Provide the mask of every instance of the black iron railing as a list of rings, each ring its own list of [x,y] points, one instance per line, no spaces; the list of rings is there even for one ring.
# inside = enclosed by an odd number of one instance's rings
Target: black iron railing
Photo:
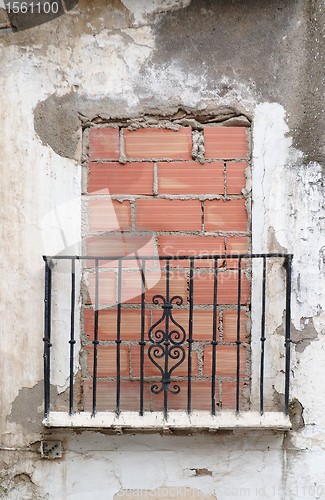
[[[283,309],[285,313],[285,327],[283,347],[284,362],[281,370],[284,374],[284,412],[288,415],[290,371],[290,307],[292,254],[260,254],[141,257],[68,256],[44,257],[45,267],[44,387],[45,393],[45,417],[49,415],[51,408],[51,349],[57,340],[52,333],[52,309],[58,305],[53,298],[54,294],[64,294],[69,305],[69,325],[65,340],[70,364],[66,369],[68,392],[68,411],[70,415],[83,409],[83,402],[75,403],[76,384],[82,384],[85,379],[91,382],[91,414],[96,415],[98,403],[98,382],[103,378],[98,370],[98,355],[105,345],[115,346],[114,376],[108,379],[115,384],[115,412],[118,416],[121,411],[121,382],[131,378],[139,383],[138,410],[141,416],[148,409],[145,403],[145,385],[149,384],[151,396],[158,397],[160,393],[163,398],[162,410],[167,419],[169,408],[169,397],[179,395],[186,385],[187,396],[183,410],[190,414],[193,408],[193,395],[192,384],[198,380],[209,384],[209,407],[211,414],[215,415],[221,404],[216,399],[217,387],[222,376],[218,376],[218,359],[225,363],[218,351],[225,345],[233,346],[236,353],[234,375],[231,379],[235,388],[234,409],[237,413],[241,410],[242,388],[243,382],[248,388],[253,371],[258,372],[260,413],[264,414],[264,391],[266,356],[266,346],[270,339],[267,333],[267,309],[270,305],[272,294],[268,293],[274,279],[268,277],[268,269],[277,263],[278,280],[285,280],[285,293],[283,297]],[[242,347],[249,353],[251,346],[250,331],[244,339],[241,319],[243,314],[259,317],[259,366],[252,366],[242,355]],[[193,320],[198,307],[210,311],[212,322],[209,340],[202,342],[193,334]],[[139,349],[139,375],[126,375],[121,368],[121,348],[123,344]],[[101,339],[99,333],[99,313],[110,307],[116,308],[116,325],[112,340],[108,342]],[[124,311],[131,308],[139,314],[139,329],[135,342],[121,336],[121,323]],[[235,339],[226,343],[219,332],[218,314],[226,310],[231,310],[236,314]],[[81,306],[78,300],[80,280],[76,278],[76,262],[80,264],[80,273],[92,271],[94,285],[91,299],[85,300]],[[137,291],[139,298],[133,305],[129,295],[123,304],[123,292],[128,286],[126,263],[137,265],[140,283]],[[93,312],[93,329],[92,340],[86,340],[82,332],[76,332],[76,315],[79,307],[89,309]],[[116,280],[116,295],[109,307],[102,298],[100,276],[112,267]],[[78,339],[81,354],[86,343],[91,346],[91,372],[78,378],[76,374],[76,343]],[[171,290],[176,265],[186,277],[187,289],[186,296],[174,295]],[[148,288],[147,277],[154,262],[162,273],[158,294]],[[202,349],[208,347],[211,351],[211,367],[197,368],[193,374],[193,355],[202,360]],[[208,296],[196,303],[200,285],[196,280],[198,276],[209,276]],[[64,269],[66,282],[65,288],[55,289],[54,274],[61,271],[58,264],[63,262],[70,267]],[[160,311],[158,320],[151,319],[150,327],[146,328],[146,311]],[[187,318],[186,325],[176,320],[174,312],[179,310],[185,311]],[[149,378],[144,370],[148,361],[156,371],[156,376]],[[252,286],[259,288],[258,299],[251,301]],[[183,366],[182,376],[177,376],[177,370]],[[205,262],[205,267],[199,267],[201,262]],[[227,283],[227,276],[232,279]],[[225,297],[226,291],[230,298]]]

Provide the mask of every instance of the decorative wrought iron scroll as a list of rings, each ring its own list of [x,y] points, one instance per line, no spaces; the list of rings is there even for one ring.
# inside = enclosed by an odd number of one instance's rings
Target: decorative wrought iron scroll
[[[175,384],[171,384],[171,373],[184,362],[186,356],[185,349],[183,345],[186,340],[186,333],[184,329],[174,318],[172,312],[173,304],[180,306],[183,304],[183,298],[180,296],[174,296],[168,301],[161,295],[155,295],[152,300],[155,305],[161,304],[163,311],[162,317],[155,323],[151,327],[148,334],[151,344],[148,350],[148,357],[161,373],[161,385],[155,384],[151,385],[151,391],[155,394],[165,393],[169,392],[177,395],[180,391],[179,385]],[[171,367],[170,361],[176,361]]]

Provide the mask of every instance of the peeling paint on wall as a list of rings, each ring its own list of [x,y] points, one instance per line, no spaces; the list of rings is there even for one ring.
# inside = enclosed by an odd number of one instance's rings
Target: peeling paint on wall
[[[288,136],[289,130],[285,120],[285,111],[280,105],[267,103],[257,106],[254,125],[253,172],[253,250],[262,252],[267,246],[271,234],[276,237],[278,244],[289,252],[294,253],[294,282],[293,286],[296,299],[293,303],[293,321],[297,329],[301,329],[300,318],[317,316],[322,308],[322,299],[325,293],[324,266],[320,255],[325,244],[324,227],[325,206],[323,191],[324,179],[321,166],[315,163],[304,165],[303,160],[303,153],[296,150],[292,145],[292,139]],[[281,323],[282,312],[278,311],[278,327]],[[272,233],[267,233],[272,227]]]

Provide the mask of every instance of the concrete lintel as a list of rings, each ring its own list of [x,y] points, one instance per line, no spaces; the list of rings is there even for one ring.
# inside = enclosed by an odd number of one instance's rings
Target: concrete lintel
[[[149,412],[144,414],[144,416],[140,416],[138,412],[123,412],[118,416],[112,412],[98,412],[94,417],[88,412],[77,413],[71,416],[63,412],[51,412],[49,416],[43,420],[43,425],[47,427],[76,428],[85,428],[110,429],[118,431],[127,430],[135,430],[139,431],[144,430],[156,431],[167,430],[219,430],[244,429],[248,430],[271,429],[285,431],[291,429],[291,423],[288,416],[281,412],[267,412],[262,415],[258,412],[243,412],[238,415],[234,412],[229,411],[225,411],[213,417],[210,412],[202,411],[192,412],[190,416],[186,412],[170,411],[166,421],[162,412]]]

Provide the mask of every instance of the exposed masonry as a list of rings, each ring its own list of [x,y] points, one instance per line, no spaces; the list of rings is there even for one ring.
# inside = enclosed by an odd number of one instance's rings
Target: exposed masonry
[[[204,153],[204,145],[202,142],[202,132],[206,126],[227,127],[247,127],[249,130],[251,126],[251,117],[242,115],[237,110],[230,106],[226,106],[222,107],[218,106],[215,110],[211,111],[207,110],[203,110],[198,114],[185,109],[180,108],[168,119],[164,116],[157,113],[154,116],[148,113],[140,117],[131,119],[107,119],[97,116],[90,119],[83,115],[80,116],[83,129],[82,158],[82,164],[87,167],[89,159],[89,132],[91,128],[118,128],[121,130],[120,139],[120,157],[124,162],[124,129],[133,130],[150,127],[155,128],[163,128],[173,130],[179,130],[180,127],[192,127],[193,145],[192,154],[194,159],[199,158],[200,154]],[[251,136],[247,134],[248,147],[249,157],[251,150]]]
[[[150,237],[154,240],[153,254],[157,255],[162,252],[158,242],[161,237],[202,237],[202,246],[199,253],[239,253],[250,250],[250,221],[247,225],[250,208],[250,192],[246,182],[249,177],[250,137],[249,129],[244,133],[245,153],[225,155],[225,158],[206,154],[204,135],[205,129],[213,127],[219,130],[224,123],[208,118],[206,124],[200,123],[193,118],[181,118],[185,113],[181,113],[174,121],[148,118],[129,122],[110,122],[92,123],[84,130],[83,155],[84,176],[83,181],[83,216],[84,252],[90,255],[98,255],[88,246],[91,238],[119,236],[120,230],[95,230],[90,217],[91,203],[109,201],[129,204],[130,221],[128,229],[122,231],[124,237]],[[119,169],[128,163],[137,165],[148,163],[151,167],[148,171],[148,175],[152,173],[152,181],[149,194],[123,194],[123,188],[119,194],[107,194],[88,192],[89,166],[94,165],[103,166],[114,163]],[[192,193],[182,194],[171,194],[161,193],[160,164],[175,162],[180,166],[189,164],[193,165],[193,161],[203,169],[203,164],[220,166],[221,178],[221,187],[212,194],[195,194],[195,187]],[[138,201],[143,200],[159,200],[198,201],[200,206],[199,226],[196,230],[175,228],[171,230],[139,227]],[[185,128],[191,130],[191,143],[189,156],[184,155],[174,156],[154,154],[149,158],[145,156],[127,154],[128,138],[125,132],[136,131],[140,129],[159,130],[163,129],[177,132]],[[205,203],[215,200],[221,201],[244,200],[246,207],[245,220],[246,230],[211,230],[207,216],[209,207]],[[119,146],[105,156],[97,155],[89,151],[89,131],[95,139],[96,130],[103,130],[104,134],[108,129],[112,131],[112,142],[118,136]],[[193,355],[197,365],[195,380],[199,383],[208,380],[204,369],[204,356],[209,354],[205,351],[210,345],[207,340],[193,342]],[[224,346],[235,347],[234,339],[224,337],[225,314],[236,313],[236,304],[221,304],[219,308],[218,327],[218,339]],[[250,362],[249,307],[243,303],[242,308],[244,322],[243,331],[247,330],[242,340],[245,351],[244,370],[249,379]],[[90,358],[86,354],[91,348],[91,333],[87,328],[85,318],[83,318],[84,324],[83,342],[86,347],[82,355],[83,375],[87,407],[87,383]],[[130,375],[121,375],[121,381],[138,381],[139,377],[134,370],[134,353],[139,344],[136,340],[129,339],[124,345],[127,349],[127,359],[130,369]],[[239,192],[230,193],[227,184],[227,168],[242,167],[245,165]],[[219,402],[223,401],[223,391],[228,392],[234,380],[230,373],[225,373],[219,381]],[[91,301],[87,296],[87,288],[92,286],[90,281],[93,270],[90,262],[89,275],[84,276],[84,291],[86,295],[85,314],[91,314]],[[176,271],[172,269],[171,274],[177,278],[183,272],[186,282],[186,288],[188,292],[189,264],[184,262]],[[205,236],[223,240],[222,247],[212,251],[210,247],[204,248]],[[159,306],[147,303],[149,326],[156,322]],[[105,266],[100,272],[100,277],[114,275],[117,282],[117,268]],[[194,306],[194,310],[212,314],[213,305],[201,303]],[[220,272],[237,273],[231,262],[221,262]],[[122,310],[135,311],[140,309],[140,303],[123,303]],[[100,342],[104,348],[113,350],[116,345],[113,339],[106,338]],[[249,395],[249,383],[247,378],[244,387],[241,379],[242,399],[246,401]],[[248,119],[228,123],[229,115],[224,115],[225,125],[249,125]],[[212,269],[202,267],[198,272],[198,276],[209,278]],[[113,374],[106,371],[102,375],[102,380],[113,383],[115,379]],[[187,377],[185,373],[174,378],[180,382],[186,383]],[[233,245],[231,239],[236,237],[242,240],[239,247]],[[134,268],[122,270],[125,276],[134,274]],[[103,303],[99,306],[103,312],[108,307]],[[249,278],[250,269],[248,265],[244,271]],[[185,303],[181,309],[186,312],[189,306]],[[148,264],[148,270],[155,270],[154,265]],[[224,406],[233,407],[225,399]],[[150,380],[156,380],[160,377],[150,376]],[[236,128],[233,134],[244,129]],[[103,254],[107,255],[107,247]],[[232,129],[226,129],[230,134]]]
[[[188,235],[217,236],[221,236],[225,237],[225,250],[228,251],[227,241],[227,237],[236,236],[250,236],[250,230],[246,231],[205,231],[203,217],[206,200],[235,200],[246,199],[246,208],[250,214],[250,205],[249,192],[243,187],[242,194],[234,195],[227,195],[226,190],[226,165],[243,161],[243,159],[231,160],[224,161],[224,194],[199,195],[193,194],[186,195],[158,194],[158,167],[157,163],[160,159],[154,159],[153,197],[158,199],[197,200],[201,201],[202,211],[202,225],[200,230],[196,231],[177,231],[177,235],[190,236]],[[89,200],[115,200],[121,203],[125,201],[129,201],[131,206],[131,231],[122,231],[126,235],[132,235],[136,229],[139,236],[151,235],[152,231],[140,230],[136,228],[136,208],[135,201],[141,199],[151,199],[153,196],[139,195],[114,195],[92,194],[90,197],[87,193],[87,182],[88,176],[84,169],[88,169],[89,155],[85,154],[83,163],[84,167],[83,186],[83,202],[84,204],[83,217],[84,224],[83,229],[83,234],[89,236],[104,235],[119,235],[121,231],[91,231],[89,227],[89,213],[87,208]],[[119,162],[124,163],[136,161],[137,163],[151,161],[147,159],[136,158],[126,159],[124,149],[124,132],[121,128],[120,137],[120,153]],[[176,130],[180,128],[172,125],[171,122],[165,121],[159,124],[159,128],[168,128],[172,130]],[[147,121],[141,121],[135,125],[128,126],[128,130],[133,130],[146,127]],[[168,236],[176,233],[172,231],[155,231],[154,234],[158,236]],[[84,152],[86,152],[85,146],[89,139],[87,128],[84,134]],[[182,161],[182,159],[171,159],[161,158],[161,161],[167,162]],[[197,141],[197,130],[192,130],[193,144]],[[94,163],[107,163],[108,160],[93,160]],[[215,159],[204,159],[205,163],[212,163],[216,161]],[[194,120],[195,124],[203,130],[204,125]],[[107,128],[106,122],[97,128]],[[152,122],[156,122],[156,120],[147,120],[154,129]],[[202,139],[202,134],[200,133],[202,148],[204,152],[204,147]],[[247,134],[247,140],[250,141],[250,134]],[[193,160],[198,158],[193,154]],[[246,175],[248,178],[249,174],[246,170]]]
[[[174,117],[174,121],[146,117],[140,118],[136,121],[132,120],[108,122],[97,119],[85,126],[83,144],[83,157],[82,164],[84,168],[83,183],[83,200],[85,204],[89,199],[87,192],[88,167],[89,159],[88,149],[89,139],[89,130],[94,127],[99,128],[120,128],[120,146],[119,163],[123,164],[136,161],[137,163],[153,161],[154,167],[153,197],[161,199],[198,200],[202,201],[202,211],[204,212],[204,202],[208,200],[216,200],[247,199],[248,192],[244,186],[241,194],[235,195],[226,195],[226,164],[247,161],[250,156],[250,133],[247,133],[248,149],[248,156],[244,158],[231,159],[224,162],[224,194],[194,194],[182,195],[158,194],[158,170],[157,162],[161,161],[168,162],[180,162],[189,160],[162,158],[155,158],[151,160],[139,158],[126,158],[124,143],[124,129],[131,130],[137,130],[141,128],[161,128],[178,131],[181,126],[188,126],[192,128],[192,159],[197,160],[201,163],[212,163],[224,160],[204,158],[204,150],[203,131],[206,126],[244,126],[249,127],[251,122],[244,116],[236,116],[234,112],[222,115],[217,118],[205,117],[206,123],[200,123],[194,118],[178,118],[188,114],[181,109]],[[114,195],[92,194],[90,199],[106,199],[115,200],[120,202],[129,201],[132,208],[131,213],[132,231],[136,228],[135,219],[136,212],[134,201],[138,199],[150,199],[152,196],[140,195]],[[178,231],[178,235],[190,235],[241,236],[250,234],[250,232],[234,231],[205,231],[203,223],[200,231]],[[83,227],[84,234],[95,236],[98,232],[89,230],[89,224]],[[171,235],[172,231],[154,231],[160,235]],[[93,163],[106,163],[111,160],[97,160]],[[88,210],[84,210],[85,221],[87,221]],[[138,229],[137,234],[148,234]],[[250,206],[246,203],[246,208],[250,213]],[[114,235],[114,231],[109,231],[110,235]],[[249,171],[245,173],[249,178]],[[105,231],[99,233],[104,236]]]

